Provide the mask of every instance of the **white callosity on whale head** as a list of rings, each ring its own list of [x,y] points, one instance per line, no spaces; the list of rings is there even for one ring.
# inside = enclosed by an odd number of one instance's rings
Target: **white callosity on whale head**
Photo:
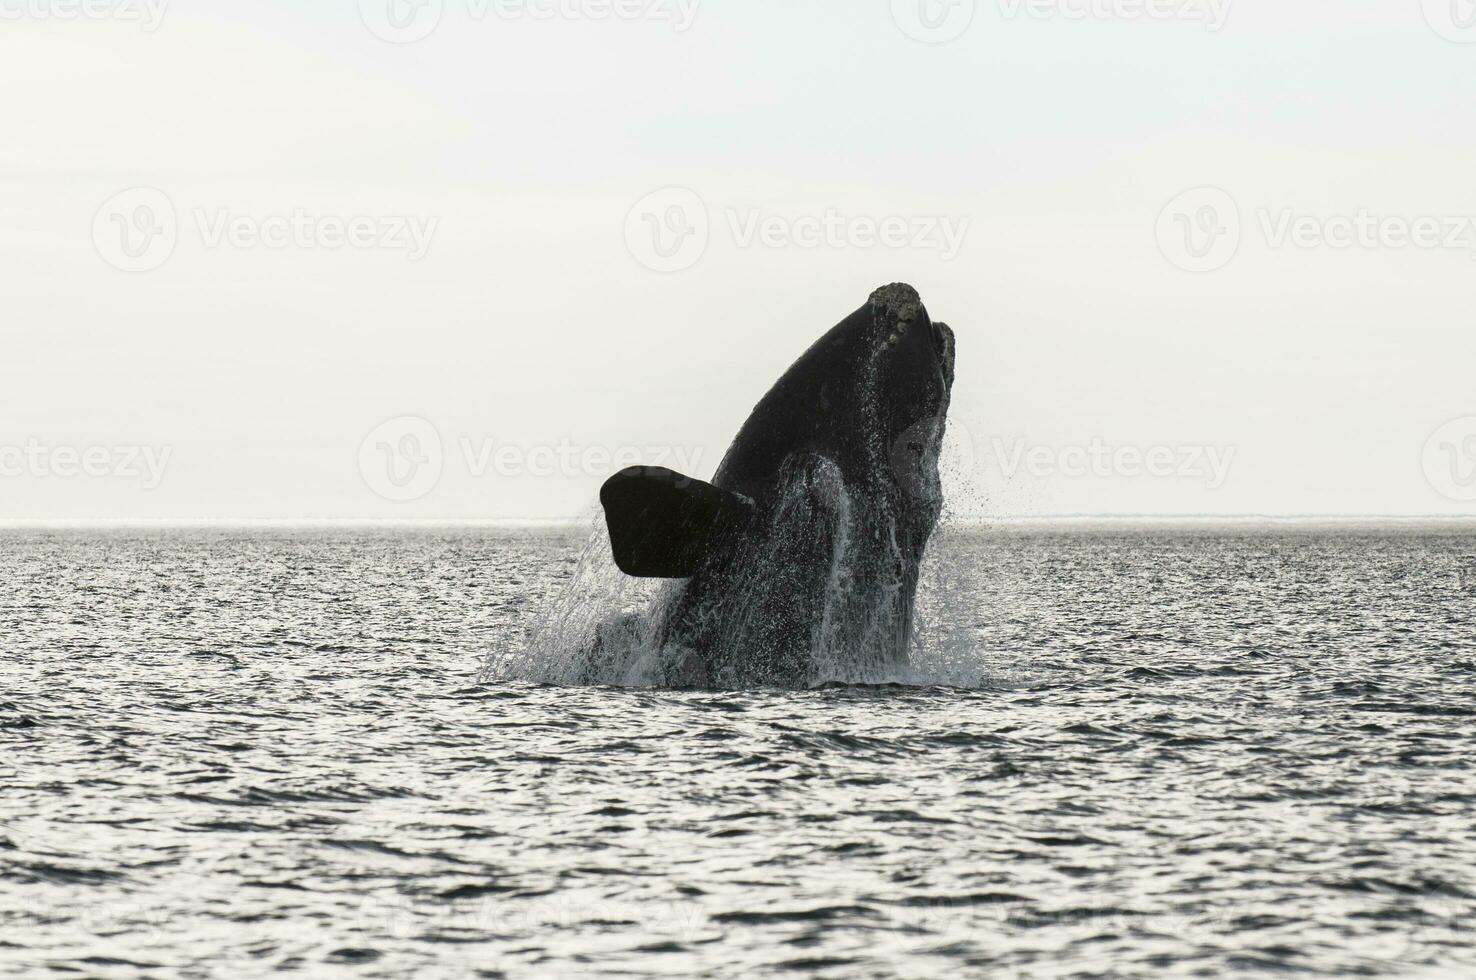
[[[904,283],[894,283],[879,288],[873,292],[869,300],[874,312],[876,321],[881,322],[888,318],[887,313],[900,324],[909,324],[918,319],[923,307],[920,295],[913,287]]]

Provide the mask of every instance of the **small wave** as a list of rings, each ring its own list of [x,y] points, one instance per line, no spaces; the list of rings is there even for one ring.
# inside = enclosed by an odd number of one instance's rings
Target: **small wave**
[[[714,922],[725,924],[750,925],[750,926],[792,923],[830,923],[838,920],[861,919],[872,920],[884,918],[878,911],[867,906],[852,905],[816,907],[811,909],[787,911],[751,911],[719,913],[712,917]]]

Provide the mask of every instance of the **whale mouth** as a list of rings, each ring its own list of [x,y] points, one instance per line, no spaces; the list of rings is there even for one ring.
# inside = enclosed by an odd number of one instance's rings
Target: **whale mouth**
[[[950,327],[941,322],[932,322],[931,327],[931,334],[933,345],[939,359],[943,366],[945,377],[950,386],[953,380],[956,351],[955,337]]]
[[[907,523],[931,527],[941,503],[941,487],[937,467],[954,378],[955,336],[945,323],[933,321],[914,288],[903,284],[893,284],[877,290],[871,297],[871,334],[878,382],[872,391],[878,403],[885,460],[883,470],[906,503],[898,513],[907,515]]]

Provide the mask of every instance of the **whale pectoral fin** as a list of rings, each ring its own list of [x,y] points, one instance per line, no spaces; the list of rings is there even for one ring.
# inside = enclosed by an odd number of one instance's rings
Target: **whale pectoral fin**
[[[650,578],[683,578],[693,576],[707,557],[724,546],[728,537],[748,524],[755,509],[752,500],[661,467],[633,467],[616,474],[605,483],[600,493],[616,564],[627,575]]]

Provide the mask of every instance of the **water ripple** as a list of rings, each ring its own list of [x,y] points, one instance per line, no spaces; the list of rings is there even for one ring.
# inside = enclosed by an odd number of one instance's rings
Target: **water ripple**
[[[944,534],[925,571],[917,685],[831,686],[811,691],[688,692],[476,682],[479,662],[518,650],[582,543],[569,537],[481,532],[5,532],[0,539],[6,581],[0,709],[0,972],[99,976],[414,975],[928,976],[934,975],[1141,976],[1279,972],[1318,975],[1464,975],[1476,970],[1476,841],[1469,816],[1476,801],[1476,605],[1457,570],[1472,565],[1476,539],[1442,532],[1319,533],[1280,531]]]

